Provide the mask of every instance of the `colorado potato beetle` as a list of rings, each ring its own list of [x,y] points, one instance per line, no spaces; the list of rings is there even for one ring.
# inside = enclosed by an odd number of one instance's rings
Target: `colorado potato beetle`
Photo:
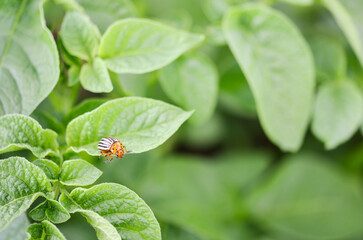
[[[100,151],[100,157],[103,156],[105,156],[108,161],[111,162],[113,158],[111,155],[113,154],[117,156],[118,158],[122,158],[124,155],[125,154],[130,152],[132,151],[127,151],[125,146],[117,139],[112,137],[105,137],[101,139],[98,144],[98,148]],[[108,158],[110,157],[111,159]]]

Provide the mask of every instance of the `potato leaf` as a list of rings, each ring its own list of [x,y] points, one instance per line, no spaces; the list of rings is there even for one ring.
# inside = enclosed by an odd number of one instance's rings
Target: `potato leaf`
[[[10,157],[10,158],[0,161],[0,231],[2,230],[13,220],[28,209],[34,200],[41,196],[52,198],[53,194],[51,185],[43,171],[25,159],[20,157]]]
[[[62,41],[67,51],[71,54],[85,60],[92,60],[95,56],[98,50],[100,39],[100,34],[96,26],[91,22],[87,16],[79,12],[74,11],[67,13],[63,21],[60,34]]]
[[[97,147],[98,142],[104,137],[111,136],[120,140],[127,148],[135,153],[143,152],[157,147],[167,140],[180,126],[184,121],[190,117],[191,112],[186,112],[176,107],[160,101],[145,98],[131,97],[126,97],[109,101],[96,109],[80,116],[71,121],[68,126],[66,132],[66,140],[68,145],[76,152],[85,151],[89,154],[95,156],[99,155],[99,151]]]
[[[66,209],[58,202],[54,200],[49,199],[44,202],[40,204],[29,212],[29,216],[36,221],[41,221],[45,219],[45,218],[49,220],[54,223],[62,223],[67,221],[70,217],[70,215]]]
[[[305,134],[310,116],[314,90],[314,68],[312,54],[301,34],[289,19],[280,13],[265,6],[254,4],[247,4],[242,6],[234,7],[227,13],[223,23],[223,29],[229,46],[243,71],[252,90],[256,103],[259,119],[266,134],[270,140],[286,151],[297,151],[300,147]]]
[[[129,189],[121,185],[112,183],[105,183],[103,184],[97,185],[89,189],[78,188],[73,190],[70,194],[69,197],[64,194],[61,195],[60,200],[67,209],[71,211],[85,210],[96,213],[103,218],[110,222],[117,230],[123,240],[142,239],[150,239],[154,240],[161,239],[160,227],[156,219],[151,210],[142,199]],[[74,208],[76,203],[78,208]],[[91,214],[86,216],[93,216]]]
[[[11,114],[0,117],[0,153],[8,152],[23,149],[28,149],[36,156],[40,158],[44,157],[50,153],[56,152],[58,148],[58,144],[56,140],[57,135],[54,131],[47,129],[42,129],[38,122],[31,118],[26,116],[15,114]]]
[[[77,160],[69,160],[64,162],[62,167],[62,171],[60,175],[60,180],[62,184],[70,186],[83,186],[92,184],[101,176],[102,172],[91,164],[84,160],[80,159],[75,159]]]
[[[111,25],[102,37],[99,53],[100,57],[104,59],[108,68],[117,73],[146,73],[160,68],[170,63],[186,51],[204,39],[203,35],[193,34],[172,28],[166,25],[154,21],[142,19],[127,19],[118,21]]]
[[[95,58],[92,63],[87,63],[83,65],[80,74],[80,81],[83,87],[87,90],[96,93],[104,92],[108,92],[112,91],[113,88],[109,74],[105,64],[102,59],[98,58]]]
[[[360,0],[323,0],[323,2],[327,8],[331,11],[337,22],[340,27],[346,36],[355,53],[360,61],[360,62],[363,67],[363,16],[361,13],[363,9],[363,2]]]
[[[47,97],[56,84],[59,76],[59,64],[58,55],[55,42],[51,33],[46,27],[43,15],[42,0],[34,0],[30,1],[1,1],[0,6],[0,32],[1,30],[0,40],[0,115],[11,113],[21,113],[27,115],[31,114],[36,107]]]
[[[59,230],[55,225],[50,222],[46,220],[41,223],[38,223],[32,224],[28,227],[27,231],[30,236],[28,239],[29,240],[49,239],[56,240],[66,240],[62,233]]]
[[[333,149],[350,138],[356,131],[359,127],[363,118],[363,99],[361,93],[355,85],[347,80],[342,82],[335,82],[324,84],[320,87],[316,100],[312,129],[315,136],[317,136],[320,140],[324,142],[326,149]]]
[[[53,180],[57,180],[59,175],[60,170],[58,165],[52,161],[47,159],[36,159],[38,160],[31,162],[34,164],[44,171],[44,172],[48,178],[48,179]]]

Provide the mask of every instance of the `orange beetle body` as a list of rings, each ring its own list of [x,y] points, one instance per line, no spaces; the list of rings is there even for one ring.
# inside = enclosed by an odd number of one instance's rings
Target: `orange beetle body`
[[[100,151],[101,156],[105,156],[107,160],[111,162],[113,158],[111,155],[115,155],[119,158],[121,158],[127,153],[131,151],[127,151],[126,148],[118,139],[110,137],[106,137],[101,139],[98,145],[98,148]],[[108,158],[110,157],[111,159]]]

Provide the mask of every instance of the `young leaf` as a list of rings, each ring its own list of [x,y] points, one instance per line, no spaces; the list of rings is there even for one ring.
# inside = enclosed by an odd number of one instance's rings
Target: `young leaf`
[[[1,34],[0,43],[0,115],[11,113],[21,113],[29,116],[39,104],[49,94],[56,84],[59,76],[59,63],[57,49],[51,32],[46,28],[42,8],[43,0],[33,0],[31,1],[2,1],[0,8],[0,30]]]
[[[265,132],[269,138],[283,150],[288,151],[297,151],[301,145],[310,116],[314,86],[314,67],[311,53],[301,34],[291,21],[281,14],[265,6],[250,4],[230,9],[223,22],[224,33],[231,49],[246,77],[250,85],[256,101],[258,116]]]
[[[36,207],[32,209],[29,213],[29,215],[33,220],[38,221],[42,221],[46,218],[47,202],[48,201],[44,201],[44,202],[40,204]]]
[[[51,198],[53,194],[51,185],[43,171],[25,159],[20,157],[13,157],[0,161],[0,231],[4,229],[9,223],[22,213],[28,209],[34,200],[40,196],[48,197]]]
[[[342,82],[334,82],[325,84],[321,86],[317,95],[312,128],[314,135],[324,142],[326,149],[332,149],[349,139],[359,127],[363,118],[363,100],[359,89],[350,81],[347,80]]]
[[[116,229],[111,223],[104,218],[102,217],[98,214],[97,213],[90,210],[84,210],[68,196],[66,194],[62,193],[59,199],[63,205],[67,207],[68,211],[73,213],[78,212],[82,214],[92,226],[95,230],[98,238],[100,240],[121,240],[121,238]]]
[[[129,0],[104,0],[100,1],[88,0],[77,0],[78,3],[83,7],[87,14],[91,19],[99,28],[104,33],[107,27],[116,21],[122,19],[136,16],[136,10],[131,1]]]
[[[80,75],[81,69],[80,67],[76,65],[72,65],[68,71],[68,81],[67,85],[70,87],[75,85],[76,84],[80,81]]]
[[[58,202],[54,200],[48,199],[47,202],[47,208],[45,212],[47,217],[51,222],[56,223],[62,223],[67,221],[70,217],[70,215],[66,209]]]
[[[100,215],[93,211],[87,210],[77,210],[77,212],[80,212],[95,229],[97,236],[99,240],[121,240],[121,238],[116,229],[111,223],[104,218],[100,216]]]
[[[198,55],[194,54],[186,57],[182,57],[167,66],[160,71],[159,80],[166,94],[179,105],[188,110],[195,110],[195,112],[191,118],[190,121],[197,124],[202,124],[206,122],[213,113],[217,102],[218,80],[218,74],[213,62],[203,55]]]
[[[145,98],[131,97],[127,97],[110,101],[92,111],[78,117],[70,122],[66,131],[66,140],[68,145],[76,152],[85,151],[89,154],[95,156],[99,155],[99,151],[97,145],[101,138],[111,136],[120,140],[127,148],[135,153],[143,152],[157,147],[167,140],[180,126],[184,121],[190,117],[191,112],[186,112],[176,107],[160,101]]]
[[[22,214],[10,223],[6,229],[4,231],[0,232],[0,240],[23,240],[27,238],[26,233],[26,229],[28,228],[29,222],[27,218],[25,213],[23,214]]]
[[[41,223],[38,223],[32,224],[28,227],[27,232],[30,236],[27,240],[39,240],[43,239],[60,240],[66,240],[65,238],[55,225],[50,222],[46,220]]]
[[[93,184],[102,174],[102,172],[91,164],[86,161],[81,159],[76,159],[78,160],[69,160],[64,162],[62,167],[62,171],[60,175],[60,180],[62,184],[70,186],[83,186]]]
[[[66,209],[58,202],[54,200],[48,199],[29,212],[29,216],[36,221],[41,221],[45,219],[46,218],[52,222],[55,223],[62,223],[67,221],[70,217],[70,215]]]
[[[98,50],[100,38],[100,34],[96,26],[91,22],[87,16],[79,12],[74,11],[67,13],[63,21],[60,33],[61,38],[64,45],[67,51],[71,54],[85,60],[92,60],[95,56]]]
[[[81,71],[80,76],[80,80],[82,85],[86,90],[97,93],[104,92],[108,92],[112,91],[113,88],[109,74],[105,64],[103,60],[99,58],[95,58],[92,63],[87,63],[83,65]]]
[[[346,36],[355,53],[360,61],[360,62],[363,67],[363,35],[362,26],[363,16],[361,13],[363,10],[363,2],[360,0],[323,0],[323,2],[327,8],[331,11],[335,18],[338,24]]]
[[[99,54],[105,61],[108,68],[117,73],[146,73],[161,68],[174,60],[187,50],[203,40],[205,38],[201,35],[193,34],[184,31],[178,30],[154,21],[142,19],[128,19],[118,21],[111,25],[103,36],[101,41]]]
[[[52,161],[51,160],[43,159],[36,159],[38,160],[31,162],[34,164],[44,171],[44,172],[48,178],[48,179],[53,180],[59,179],[58,178],[60,170],[58,165]]]
[[[320,158],[316,156],[306,154],[294,156],[290,159],[286,159],[283,164],[274,175],[258,188],[253,193],[248,200],[248,204],[245,208],[250,210],[252,215],[270,232],[285,235],[287,239],[350,239],[361,234],[363,227],[363,207],[362,203],[363,199],[358,182],[355,183],[349,178],[330,166]]]
[[[57,151],[58,145],[56,140],[57,134],[51,130],[47,129],[42,129],[38,122],[31,118],[26,116],[15,114],[11,114],[0,117],[0,153],[8,152],[23,149],[29,149],[36,157],[42,158],[49,154]]]
[[[117,230],[123,240],[142,239],[148,239],[152,240],[161,239],[160,228],[156,219],[151,210],[142,199],[129,189],[121,185],[112,183],[105,183],[103,184],[97,185],[89,189],[78,188],[72,191],[69,196],[80,208],[75,211],[82,210],[88,210],[96,213],[111,223]],[[62,193],[60,200],[63,205],[67,208],[69,207],[68,201],[66,196]],[[74,209],[73,203],[70,207]]]

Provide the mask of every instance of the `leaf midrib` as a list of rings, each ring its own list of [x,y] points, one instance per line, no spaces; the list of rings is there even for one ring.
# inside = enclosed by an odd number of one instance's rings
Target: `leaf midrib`
[[[23,12],[24,12],[25,6],[27,4],[28,0],[23,0],[17,12],[13,23],[10,30],[9,36],[3,51],[0,61],[0,69],[1,69],[7,52],[8,52],[9,49],[14,35],[15,30],[17,26],[20,21],[20,18]]]

